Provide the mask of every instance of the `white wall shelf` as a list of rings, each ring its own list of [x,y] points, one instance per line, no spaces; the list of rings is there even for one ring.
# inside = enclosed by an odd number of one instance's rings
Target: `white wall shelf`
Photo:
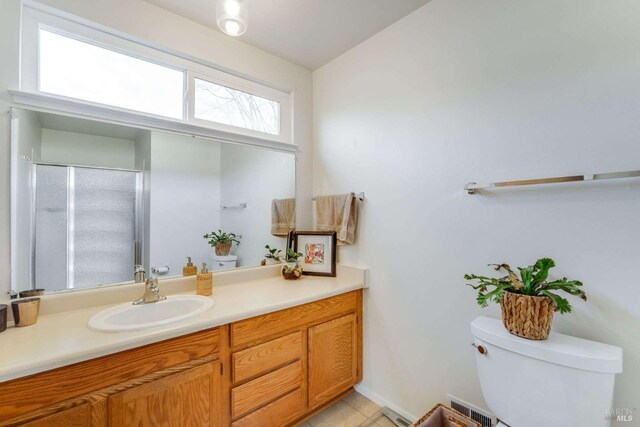
[[[616,172],[585,175],[579,175],[559,177],[546,178],[522,180],[497,182],[493,183],[479,184],[474,182],[470,182],[465,185],[464,188],[469,194],[475,194],[478,189],[490,189],[495,188],[549,184],[599,180],[612,179],[620,179],[625,178],[640,177],[640,170],[636,170],[634,171]]]

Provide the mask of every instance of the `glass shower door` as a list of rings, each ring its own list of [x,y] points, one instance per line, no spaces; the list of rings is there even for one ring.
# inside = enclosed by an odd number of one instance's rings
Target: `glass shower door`
[[[35,287],[52,290],[93,287],[132,280],[133,265],[139,262],[135,249],[137,233],[141,184],[141,174],[131,171],[65,166],[36,165],[35,211]],[[37,260],[46,259],[46,263]]]
[[[99,284],[107,284],[130,281],[132,277],[135,260],[136,188],[136,173],[127,171],[81,168],[70,168],[71,178],[70,228],[69,249],[69,288],[80,288],[93,287]]]
[[[34,236],[32,236],[33,252],[32,267],[33,271],[32,288],[42,288],[48,291],[67,288],[67,244],[68,222],[68,168],[62,167],[39,165],[34,165],[35,186],[34,215]]]

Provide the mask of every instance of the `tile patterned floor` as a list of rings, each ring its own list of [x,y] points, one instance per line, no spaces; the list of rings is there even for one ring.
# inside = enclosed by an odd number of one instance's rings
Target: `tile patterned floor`
[[[381,414],[381,407],[357,392],[354,392],[333,404],[298,426],[301,427],[396,427],[393,423]]]

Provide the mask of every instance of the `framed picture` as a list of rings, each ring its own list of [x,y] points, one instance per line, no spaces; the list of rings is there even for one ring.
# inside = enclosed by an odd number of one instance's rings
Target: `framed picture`
[[[294,250],[303,254],[300,262],[303,270],[302,274],[307,275],[336,277],[336,261],[337,243],[336,232],[295,231],[291,233],[291,246]]]

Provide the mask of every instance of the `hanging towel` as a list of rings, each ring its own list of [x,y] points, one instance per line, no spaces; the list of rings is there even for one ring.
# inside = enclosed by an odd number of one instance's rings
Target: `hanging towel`
[[[271,234],[280,237],[287,237],[290,231],[295,231],[296,217],[295,198],[291,198],[289,199],[276,199],[272,200],[272,215]]]
[[[336,231],[339,245],[350,244],[354,243],[358,216],[358,200],[353,192],[345,194],[326,196],[320,196],[316,197],[316,219],[318,231]]]

